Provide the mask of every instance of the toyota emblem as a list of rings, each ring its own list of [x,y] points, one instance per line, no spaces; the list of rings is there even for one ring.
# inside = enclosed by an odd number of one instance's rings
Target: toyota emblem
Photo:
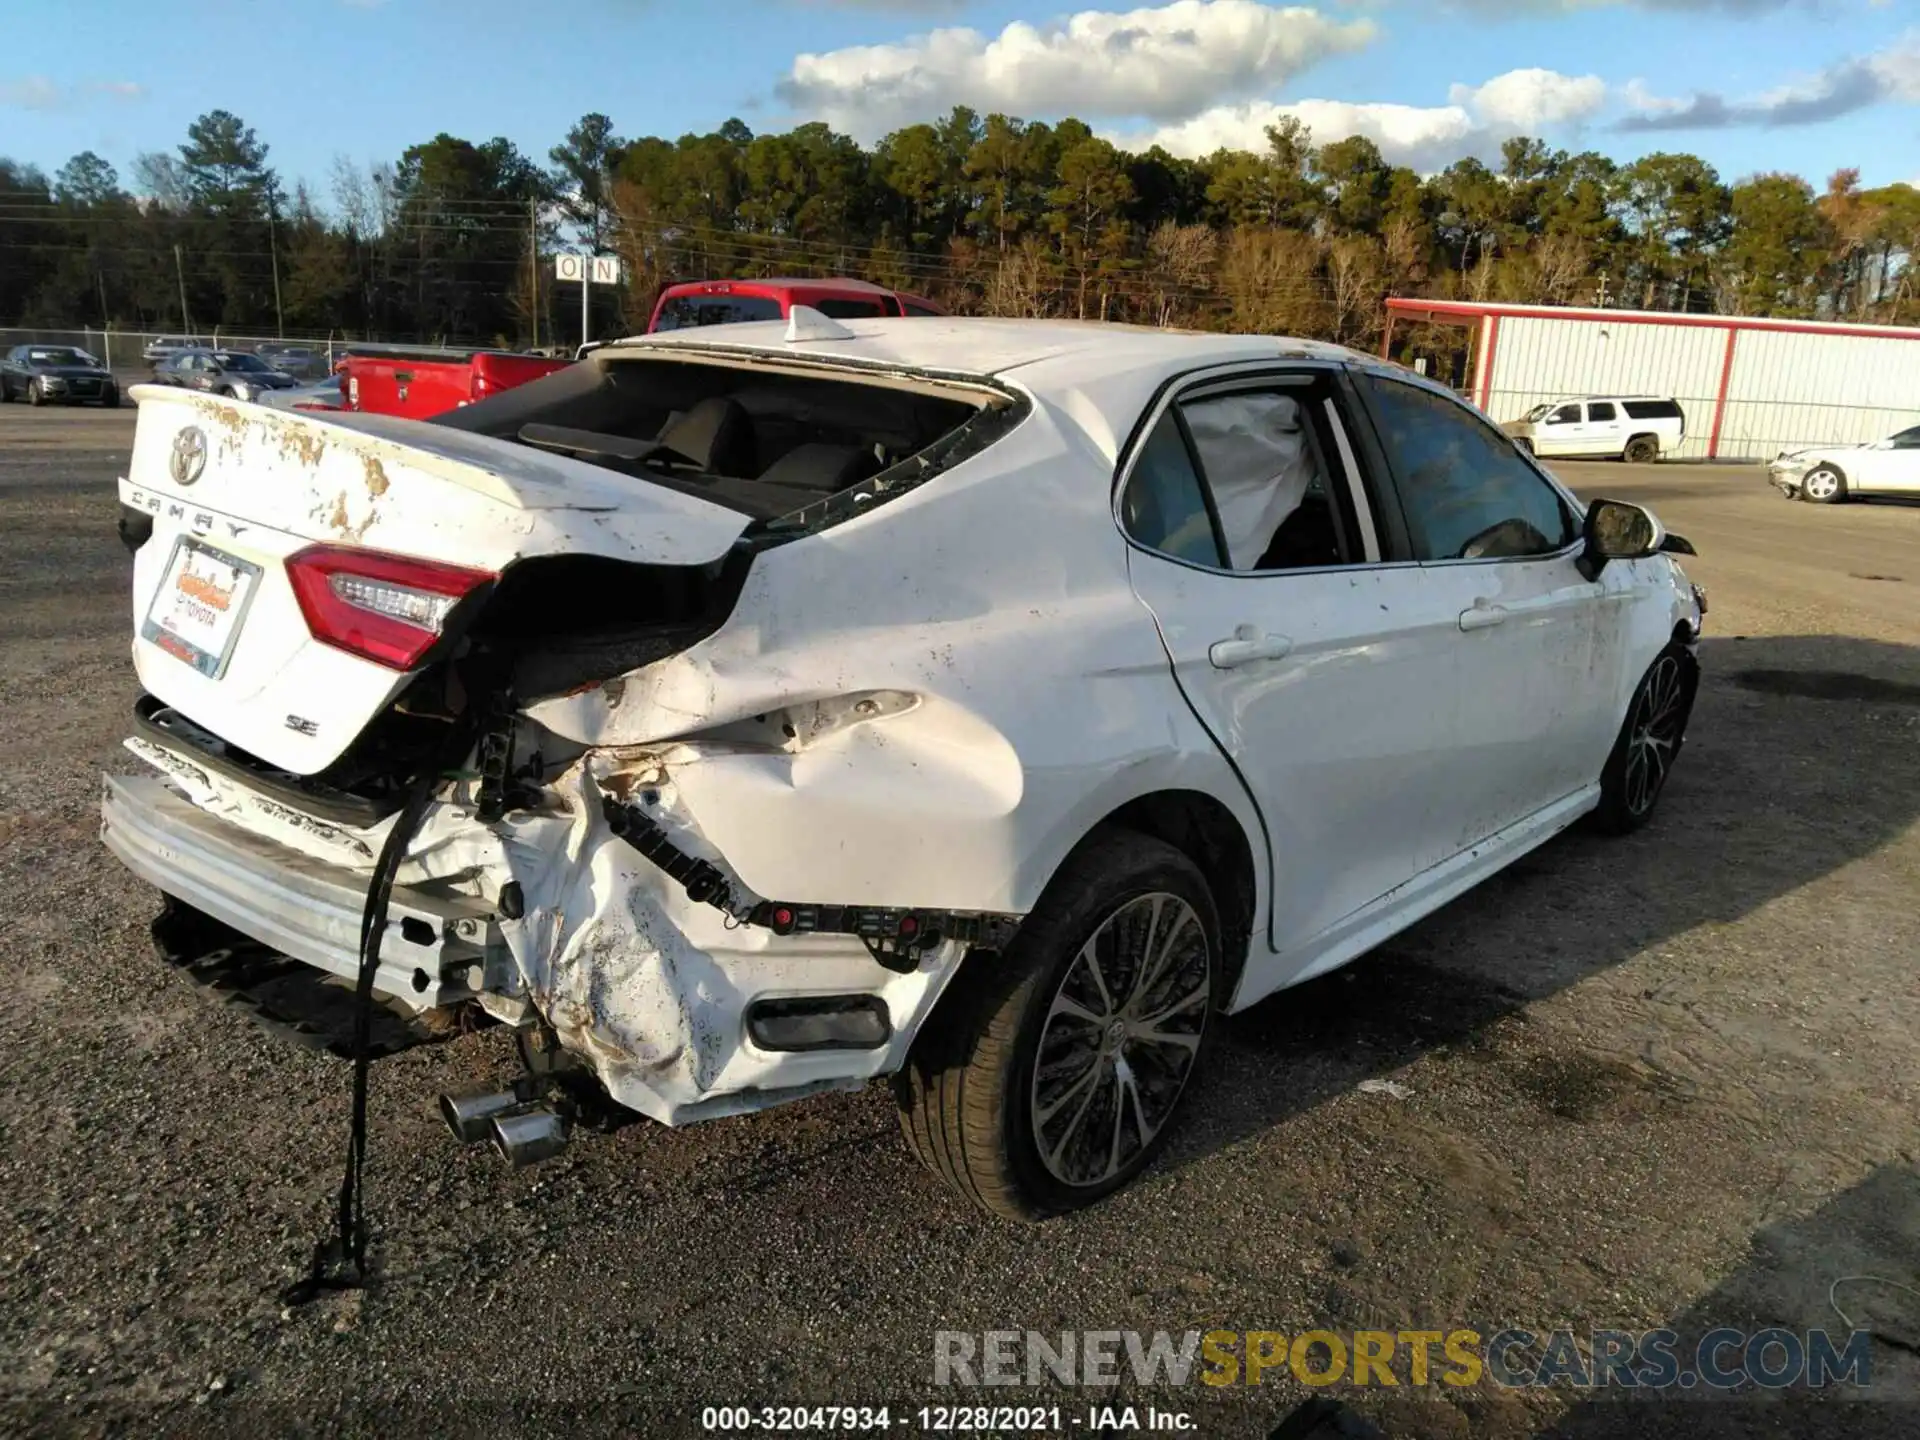
[[[207,454],[207,437],[198,426],[188,426],[177,433],[173,439],[169,466],[172,477],[180,485],[187,486],[196,482],[204,470]]]

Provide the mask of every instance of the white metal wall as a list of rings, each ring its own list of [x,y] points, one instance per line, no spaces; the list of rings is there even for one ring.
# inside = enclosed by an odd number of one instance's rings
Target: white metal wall
[[[1868,442],[1920,422],[1920,331],[1914,340],[1812,333],[1748,331],[1738,333],[1719,452],[1723,458],[1770,459],[1783,450],[1813,445]]]
[[[1766,460],[1787,449],[1811,445],[1867,442],[1920,422],[1920,329],[1913,339],[1740,329],[1737,336],[1718,453],[1720,459]],[[1518,418],[1536,404],[1567,396],[1631,393],[1671,396],[1681,404],[1687,419],[1685,442],[1674,458],[1706,458],[1729,333],[1726,327],[1503,315],[1494,347],[1492,390],[1485,409],[1499,422]]]
[[[1686,417],[1685,440],[1674,458],[1705,458],[1725,352],[1724,329],[1608,320],[1565,320],[1511,315],[1501,317],[1494,352],[1491,395],[1485,408],[1500,423],[1518,418],[1535,405],[1563,397],[1593,394],[1647,394],[1677,399]]]

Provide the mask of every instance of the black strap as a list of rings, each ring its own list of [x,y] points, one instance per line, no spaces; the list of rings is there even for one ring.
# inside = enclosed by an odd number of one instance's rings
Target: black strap
[[[324,1293],[364,1288],[367,1280],[364,1184],[367,1103],[374,985],[394,880],[411,841],[423,821],[445,768],[461,763],[472,743],[473,718],[482,707],[472,705],[457,723],[444,752],[434,755],[416,776],[377,858],[362,917],[352,1036],[353,1070],[351,1113],[347,1152],[338,1198],[335,1234],[316,1243],[307,1275],[283,1289],[280,1298],[288,1306],[305,1305]]]

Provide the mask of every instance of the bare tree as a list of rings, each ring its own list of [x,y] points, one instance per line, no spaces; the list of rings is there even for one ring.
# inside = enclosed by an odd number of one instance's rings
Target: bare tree
[[[1529,253],[1534,269],[1533,293],[1529,298],[1551,304],[1568,304],[1582,287],[1590,270],[1591,256],[1588,244],[1575,235],[1557,234],[1542,237],[1534,242]]]
[[[1210,290],[1219,248],[1218,234],[1208,225],[1180,225],[1170,220],[1162,222],[1150,235],[1147,242],[1146,289],[1153,308],[1153,322],[1162,327],[1173,326],[1176,316],[1189,316]]]
[[[1054,278],[1047,248],[1036,236],[1028,235],[1005,251],[986,279],[981,310],[987,315],[1023,318],[1042,318],[1050,313]]]
[[[1284,334],[1310,336],[1326,333],[1325,283],[1320,274],[1321,252],[1319,243],[1311,234],[1259,225],[1237,225],[1228,235],[1221,263],[1218,289],[1234,330],[1244,333]]]
[[[1341,343],[1364,347],[1377,330],[1385,289],[1385,263],[1380,244],[1368,235],[1356,234],[1339,237],[1328,247],[1326,261],[1328,308],[1333,338]]]

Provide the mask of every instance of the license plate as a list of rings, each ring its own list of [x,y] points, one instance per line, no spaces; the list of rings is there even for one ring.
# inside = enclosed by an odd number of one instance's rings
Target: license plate
[[[233,650],[248,605],[262,573],[260,566],[234,557],[185,535],[179,538],[141,630],[143,638],[212,679],[221,678]]]

